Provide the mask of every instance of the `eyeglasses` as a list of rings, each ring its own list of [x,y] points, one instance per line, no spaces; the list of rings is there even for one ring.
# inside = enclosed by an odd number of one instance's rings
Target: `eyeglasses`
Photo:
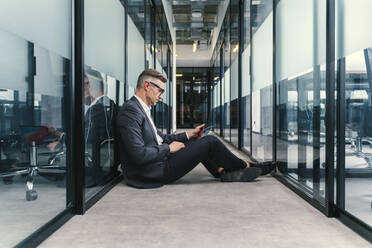
[[[146,81],[150,83],[157,88],[158,88],[160,94],[163,94],[165,91],[166,90],[162,88],[153,82],[149,81]]]

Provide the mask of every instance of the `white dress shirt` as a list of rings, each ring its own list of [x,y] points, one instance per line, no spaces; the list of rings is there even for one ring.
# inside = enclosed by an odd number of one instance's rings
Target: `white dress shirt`
[[[163,143],[163,139],[158,135],[157,130],[153,122],[151,115],[151,107],[150,107],[139,98],[138,96],[134,95],[140,103],[148,118],[153,128],[153,130],[155,133],[158,144],[159,145],[161,145]]]

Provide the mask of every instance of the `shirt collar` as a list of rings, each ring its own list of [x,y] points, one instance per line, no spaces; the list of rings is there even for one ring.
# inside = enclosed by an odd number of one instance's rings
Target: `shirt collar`
[[[134,95],[136,98],[138,100],[145,111],[146,112],[147,112],[151,111],[151,107],[150,107],[145,103],[143,102],[141,98],[136,95]]]
[[[101,95],[101,96],[95,99],[89,106],[93,106],[96,102],[97,104],[97,101],[101,99],[101,97],[102,99],[104,95]]]

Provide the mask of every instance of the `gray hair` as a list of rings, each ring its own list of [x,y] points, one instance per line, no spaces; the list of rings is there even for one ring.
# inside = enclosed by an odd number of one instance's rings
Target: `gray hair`
[[[90,90],[95,96],[103,94],[104,92],[105,85],[104,84],[104,80],[101,73],[98,71],[89,68],[87,69],[86,67],[85,72],[85,76],[88,80],[90,85]]]
[[[154,69],[145,69],[139,76],[137,82],[137,89],[141,88],[144,85],[145,81],[149,80],[151,78],[156,78],[160,80],[164,83],[168,82],[166,76],[161,73],[158,71]]]

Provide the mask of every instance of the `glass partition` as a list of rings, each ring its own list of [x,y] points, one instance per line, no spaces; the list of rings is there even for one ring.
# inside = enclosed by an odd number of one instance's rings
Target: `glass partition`
[[[256,6],[257,12],[252,18],[252,39],[251,43],[252,47],[252,73],[251,71],[252,82],[252,153],[253,157],[260,160],[272,160],[272,119],[273,115],[272,108],[273,105],[272,100],[272,81],[273,69],[272,65],[273,57],[272,43],[273,39],[273,11],[272,0],[265,0]]]
[[[326,32],[325,34],[326,1],[290,0],[282,0],[277,4],[276,27],[276,34],[277,54],[276,58],[277,100],[277,159],[280,171],[296,181],[318,201],[324,205],[325,187],[325,61]],[[291,39],[295,34],[299,39]],[[298,15],[304,17],[299,20]]]
[[[230,140],[233,145],[238,146],[238,137],[239,133],[238,129],[239,121],[239,112],[240,110],[238,104],[238,95],[239,81],[238,83],[239,63],[238,57],[239,51],[239,0],[232,0],[230,3],[231,8],[230,9],[231,16],[230,17],[230,53],[231,61],[230,72],[231,70],[230,77],[231,88],[230,91]]]
[[[67,146],[70,136],[68,125],[70,118],[69,103],[71,98],[68,92],[71,74],[71,3],[67,1],[54,0],[50,1],[11,1],[5,0],[0,2],[0,182],[0,247],[12,247],[66,209],[71,203],[70,196],[67,192],[66,187],[67,176],[71,168],[71,163],[66,160],[67,154]]]
[[[85,1],[85,24],[84,28],[85,36],[85,74],[84,78],[85,136],[85,169],[86,173],[85,180],[86,192],[85,197],[87,201],[104,186],[107,181],[117,174],[118,159],[114,149],[118,140],[115,140],[115,121],[118,110],[116,94],[124,80],[124,13],[124,8],[120,2],[115,0],[102,1],[98,0]],[[142,71],[144,59],[143,39],[134,25],[130,18],[128,18],[128,41],[128,42],[135,43],[134,46],[138,46],[137,40],[129,40],[129,36],[142,42],[142,48],[137,50],[143,54],[142,61],[142,68],[131,67],[136,65],[136,59],[133,59],[128,66],[128,71],[134,73],[139,70]],[[135,80],[136,75],[130,73],[128,76],[130,80]],[[138,54],[132,58],[139,58]],[[131,52],[131,47],[127,49]]]
[[[372,105],[371,99],[372,81],[372,33],[368,28],[369,21],[371,21],[370,9],[372,8],[372,2],[359,0],[352,1],[346,0],[336,0],[336,58],[338,63],[339,75],[339,84],[343,84],[344,92],[340,92],[345,96],[337,103],[345,106],[341,113],[345,122],[339,124],[344,130],[343,134],[345,138],[344,147],[337,148],[344,151],[345,158],[340,158],[337,165],[339,170],[342,170],[339,188],[340,192],[338,202],[338,207],[345,210],[371,227],[372,223],[370,188],[372,180]]]
[[[250,26],[251,22],[250,21],[251,17],[250,12],[250,1],[243,1],[244,14],[243,19],[243,31],[244,35],[242,38],[244,44],[242,56],[242,62],[241,66],[242,74],[242,107],[241,112],[242,110],[243,126],[243,148],[251,154],[251,91],[250,55],[251,54],[250,47]]]
[[[132,20],[132,18],[128,16],[128,38],[127,36],[128,42],[128,66],[127,64],[128,72],[128,99],[134,96],[138,77],[145,68],[145,60],[144,39],[140,32],[137,28]]]
[[[224,24],[224,28],[223,59],[224,68],[223,81],[223,137],[228,141],[230,141],[230,117],[231,113],[230,108],[230,90],[231,86],[230,79],[231,72],[230,63],[230,52],[231,48],[230,39],[230,8],[228,8],[225,15]]]

